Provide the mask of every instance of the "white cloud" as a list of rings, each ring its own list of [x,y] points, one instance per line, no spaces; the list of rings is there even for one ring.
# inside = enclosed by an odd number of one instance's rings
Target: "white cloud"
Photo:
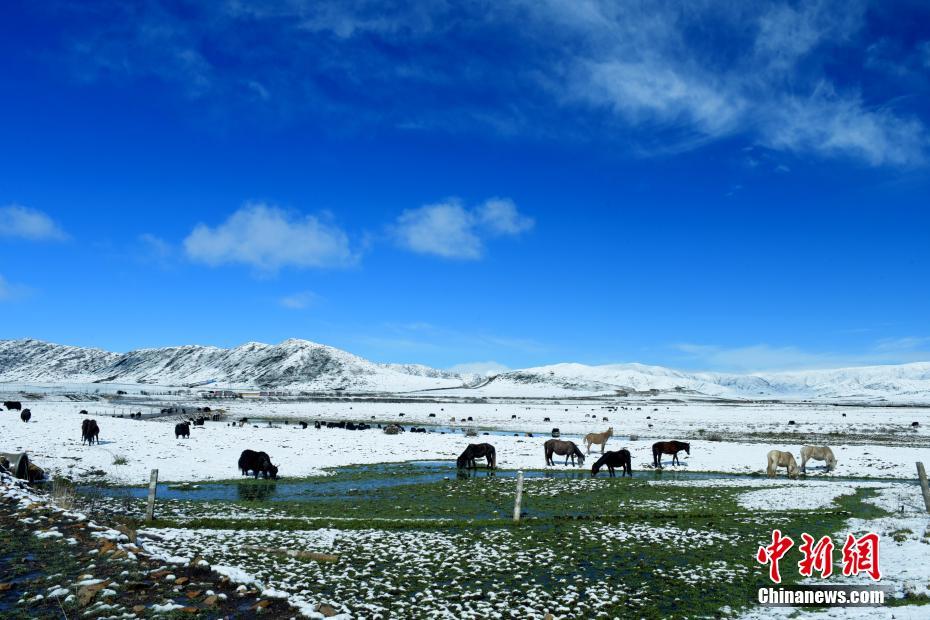
[[[46,214],[40,211],[15,204],[0,208],[0,236],[16,237],[36,241],[59,241],[67,239],[67,234]]]
[[[2,275],[0,275],[0,301],[5,301],[11,298],[11,291],[10,286]]]
[[[431,254],[448,258],[469,259],[477,259],[481,257],[483,249],[481,239],[474,233],[474,216],[457,201],[450,201],[423,206],[421,208],[405,210],[399,217],[394,230],[399,243],[408,249],[418,253]]]
[[[520,213],[512,200],[503,198],[493,198],[472,209],[466,208],[457,198],[417,208],[405,210],[398,218],[392,230],[396,240],[401,246],[414,252],[456,259],[479,260],[484,254],[484,237],[492,235],[503,236],[516,236],[532,228],[534,220]]]
[[[824,0],[793,6],[746,3],[722,9],[699,4],[683,9],[673,4],[644,7],[587,4],[587,20],[565,19],[573,4],[541,3],[535,6],[545,24],[557,24],[560,34],[583,37],[585,42],[562,59],[563,73],[546,76],[549,90],[560,95],[566,104],[578,103],[608,110],[627,125],[664,136],[661,152],[691,149],[713,140],[742,135],[767,148],[854,159],[873,166],[910,166],[925,163],[930,137],[924,124],[885,105],[865,105],[855,85],[839,90],[825,70],[822,56],[842,47],[853,45],[865,22],[866,3],[856,0],[840,5]],[[739,48],[723,63],[714,55],[721,47],[710,38],[699,43],[688,37],[689,27],[707,22],[720,31],[719,38]]]
[[[458,364],[448,368],[449,371],[459,374],[476,374],[488,376],[503,373],[512,370],[507,366],[494,361],[486,361],[484,362],[475,362]]]
[[[0,302],[14,301],[29,295],[31,291],[26,287],[14,284],[5,279],[3,275],[0,275]]]
[[[927,136],[922,124],[914,119],[900,118],[887,109],[866,109],[857,97],[836,95],[829,86],[824,85],[808,97],[787,97],[780,100],[777,105],[768,110],[770,117],[761,128],[763,142],[774,149],[819,153],[825,156],[849,156],[876,166],[885,165],[909,165],[921,163],[924,159]]]
[[[296,310],[304,309],[316,303],[319,298],[315,293],[308,291],[303,291],[283,297],[279,300],[279,304],[283,307]]]
[[[491,232],[504,235],[516,235],[531,229],[535,223],[533,219],[519,213],[513,201],[509,199],[493,198],[488,200],[477,209],[477,214],[480,221],[487,226]]]
[[[731,132],[741,117],[746,105],[742,98],[722,84],[715,84],[716,80],[689,67],[679,66],[660,60],[609,60],[579,63],[573,86],[578,96],[591,103],[605,105],[634,125],[657,120],[667,124],[689,124],[705,135],[722,135]]]
[[[154,263],[162,267],[168,267],[175,261],[178,250],[165,240],[155,235],[149,233],[145,233],[138,236],[138,245],[136,254],[137,258],[145,262]]]
[[[900,338],[880,340],[858,352],[844,353],[806,350],[795,346],[783,346],[779,347],[763,344],[735,347],[686,343],[675,344],[672,348],[682,353],[690,365],[708,370],[745,373],[769,371],[812,369],[824,369],[885,364],[896,364],[930,360],[930,351],[919,349],[920,345],[930,342],[930,338]]]
[[[925,345],[930,346],[930,337],[923,337],[907,336],[909,337],[889,338],[884,338],[879,340],[876,345],[876,349],[882,351],[908,351],[913,350]]]
[[[446,0],[426,0],[410,3],[374,3],[369,1],[297,0],[276,3],[206,2],[196,23],[155,3],[125,3],[117,29],[106,23],[75,34],[71,64],[83,80],[153,77],[181,88],[192,98],[230,103],[241,97],[289,117],[296,110],[339,114],[340,127],[348,120],[391,124],[400,128],[488,129],[505,134],[607,137],[630,153],[677,153],[735,135],[773,149],[852,158],[877,167],[923,163],[930,143],[925,123],[899,111],[926,96],[925,68],[930,66],[930,41],[907,42],[902,32],[873,27],[882,19],[867,0],[841,0],[710,2],[620,2],[605,0],[518,0],[494,3],[451,3]],[[460,44],[482,35],[507,39],[507,54],[469,54]],[[250,23],[269,35],[261,53],[242,53],[239,29]],[[823,85],[843,88],[828,106],[814,96]],[[909,79],[897,88],[888,88],[887,78],[893,73]],[[427,93],[403,106],[392,105],[413,91]],[[409,58],[398,59],[391,49],[417,50]],[[591,107],[609,112],[589,123]],[[582,121],[553,114],[567,108]],[[337,97],[326,95],[332,82],[340,84]],[[857,67],[863,50],[870,50],[866,66]],[[476,104],[475,92],[491,93]],[[237,57],[237,63],[216,62],[226,57]],[[347,103],[371,100],[372,107]],[[904,152],[895,147],[906,136]]]
[[[203,223],[197,225],[184,241],[184,249],[189,259],[213,266],[228,264],[243,264],[252,266],[263,272],[273,272],[284,266],[305,268],[337,267],[353,265],[359,258],[351,251],[347,234],[336,226],[322,221],[315,216],[295,214],[263,203],[250,203],[242,207],[221,224],[213,228]]]

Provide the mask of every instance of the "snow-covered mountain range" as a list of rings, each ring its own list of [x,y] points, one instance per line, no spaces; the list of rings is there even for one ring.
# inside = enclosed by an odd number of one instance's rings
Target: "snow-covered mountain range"
[[[435,388],[460,387],[467,384],[469,378],[423,366],[378,364],[335,348],[303,340],[291,339],[275,345],[252,342],[230,349],[196,345],[136,350],[121,354],[94,349],[60,345],[28,339],[0,341],[0,382],[71,383],[138,383],[180,386],[210,382],[223,386],[256,387],[285,387],[290,389],[401,392]]]
[[[609,389],[637,392],[656,390],[663,394],[698,395],[750,399],[885,400],[895,402],[930,402],[930,362],[860,367],[838,369],[744,374],[680,371],[664,367],[633,364],[590,366],[579,364],[559,364],[510,372],[499,375],[483,390],[505,394],[514,392],[518,386],[535,386],[544,390],[557,386],[568,391],[602,392]]]
[[[192,345],[132,351],[122,354],[26,339],[22,340],[0,340],[0,383],[134,383],[168,385],[190,385],[207,382],[229,386],[360,392],[411,392],[425,390],[447,390],[479,396],[557,396],[646,392],[653,390],[670,395],[759,399],[774,398],[842,400],[846,399],[930,402],[930,362],[880,366],[740,375],[721,373],[679,371],[663,367],[632,364],[589,366],[578,364],[559,364],[506,372],[490,377],[458,374],[415,364],[378,364],[335,348],[295,338],[276,345],[249,343],[230,349]]]

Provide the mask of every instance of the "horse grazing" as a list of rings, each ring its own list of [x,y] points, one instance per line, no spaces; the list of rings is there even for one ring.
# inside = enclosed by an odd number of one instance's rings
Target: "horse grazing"
[[[622,477],[628,475],[632,478],[631,459],[631,453],[626,449],[622,449],[618,451],[609,451],[605,453],[596,461],[592,467],[592,477],[596,477],[602,466],[606,466],[609,472],[610,477],[615,477],[615,473],[614,469],[618,466],[622,468]]]
[[[28,422],[31,418],[31,410],[27,408],[28,409],[23,409],[21,412],[20,417],[23,422]]]
[[[562,456],[566,456],[565,465],[567,465],[569,458],[571,458],[573,467],[577,458],[579,466],[583,466],[585,458],[583,454],[574,442],[555,439],[550,439],[544,443],[544,452],[547,465],[554,465],[553,454]]]
[[[258,452],[248,449],[242,452],[238,461],[238,466],[243,475],[249,475],[250,470],[253,473],[256,480],[260,472],[264,478],[277,479],[278,468],[271,463],[269,455],[264,452]]]
[[[806,473],[806,464],[808,460],[826,461],[826,471],[832,471],[836,466],[836,459],[831,449],[827,446],[817,446],[807,445],[802,447],[801,452],[801,471]]]
[[[613,435],[613,429],[611,426],[607,431],[600,433],[590,433],[584,436],[584,441],[586,444],[586,450],[587,454],[590,454],[590,449],[592,444],[599,444],[601,447],[601,454],[604,454],[604,452],[607,440]]]
[[[86,441],[88,445],[92,445],[96,441],[99,445],[99,427],[96,421],[92,419],[86,419],[82,421],[82,446]]]
[[[187,422],[176,424],[174,432],[177,440],[179,437],[189,438],[190,434],[190,424]]]
[[[11,411],[14,410],[21,410],[22,408],[21,402],[17,401],[5,401],[3,404],[6,409]]]
[[[776,476],[777,467],[786,467],[788,477],[797,479],[799,475],[798,465],[792,453],[778,450],[770,450],[767,455],[767,474],[770,478]]]
[[[476,459],[481,458],[487,458],[487,468],[496,468],[496,450],[491,444],[485,443],[479,444],[469,444],[456,461],[457,468],[462,469],[462,468],[477,469]]]
[[[677,455],[679,451],[683,450],[690,456],[690,444],[687,442],[674,441],[655,442],[652,447],[654,467],[658,469],[662,469],[661,458],[662,454],[673,454],[672,465],[681,465]]]

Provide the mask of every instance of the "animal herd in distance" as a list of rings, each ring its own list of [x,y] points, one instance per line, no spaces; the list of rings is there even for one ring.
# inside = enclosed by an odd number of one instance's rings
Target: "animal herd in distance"
[[[832,450],[827,446],[804,445],[801,450],[801,463],[800,468],[791,452],[776,450],[768,451],[766,472],[769,477],[776,477],[778,468],[785,467],[789,478],[797,479],[801,473],[806,473],[806,465],[809,460],[824,461],[827,472],[835,469],[837,462]],[[632,476],[632,456],[629,450],[605,451],[606,442],[613,436],[613,427],[601,433],[589,433],[582,438],[589,456],[592,444],[601,446],[601,457],[591,466],[592,477],[596,477],[602,468],[606,467],[610,477],[615,477],[615,468],[621,469],[621,476]],[[573,466],[584,466],[585,455],[574,441],[560,439],[559,429],[552,429],[552,438],[543,443],[546,466],[555,466],[553,455],[565,456],[565,466],[571,460]],[[237,464],[243,475],[277,479],[278,468],[272,464],[268,453],[246,449],[241,454]],[[468,444],[456,461],[457,469],[477,469],[477,459],[486,459],[488,469],[497,467],[496,449],[489,443]],[[659,470],[663,468],[661,461],[662,455],[672,455],[672,465],[681,465],[677,454],[682,451],[690,456],[690,443],[673,440],[655,442],[652,446],[653,468]],[[92,445],[99,442],[100,427],[95,419],[85,418],[81,426],[82,444]],[[176,439],[190,438],[190,425],[203,426],[208,418],[202,415],[197,418],[177,423],[174,430]],[[371,426],[363,423],[315,421],[314,428],[338,428],[350,430],[369,430]],[[10,411],[19,411],[22,422],[29,422],[32,416],[30,409],[23,409],[20,401],[4,401],[3,406]],[[387,434],[392,435],[405,431],[401,425],[389,424],[382,430]],[[410,427],[413,433],[426,433],[426,428]],[[241,427],[248,423],[248,418],[241,418],[237,423]],[[302,421],[298,424],[304,429],[308,428],[307,422]],[[210,413],[210,408],[199,408],[198,411]],[[220,417],[215,414],[209,418],[216,422]],[[88,415],[87,410],[81,410],[80,415]],[[141,413],[129,415],[141,418]],[[162,414],[172,411],[164,408]]]

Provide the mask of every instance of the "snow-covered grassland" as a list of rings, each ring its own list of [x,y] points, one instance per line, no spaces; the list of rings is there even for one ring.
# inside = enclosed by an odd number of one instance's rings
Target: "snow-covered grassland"
[[[629,448],[635,471],[652,466],[651,444],[657,440],[675,439],[691,442],[691,455],[680,453],[681,470],[741,473],[764,472],[769,449],[792,450],[800,464],[800,447],[807,443],[830,444],[839,462],[836,471],[825,473],[822,462],[811,462],[809,476],[913,478],[915,461],[930,462],[930,409],[843,407],[820,405],[749,405],[671,404],[637,401],[615,411],[606,409],[605,401],[553,401],[471,403],[406,401],[296,402],[285,403],[228,401],[209,405],[226,410],[226,420],[192,428],[191,439],[174,439],[174,416],[145,421],[110,416],[149,409],[141,405],[44,400],[22,401],[33,413],[29,423],[21,423],[16,412],[0,412],[0,431],[5,452],[28,451],[44,468],[66,475],[101,469],[111,483],[144,484],[151,469],[159,468],[162,481],[190,481],[236,478],[236,462],[243,449],[265,450],[281,468],[280,476],[292,477],[319,474],[329,467],[380,462],[454,459],[469,442],[488,441],[496,447],[499,468],[544,468],[543,445],[552,428],[559,428],[563,438],[580,442],[584,433],[615,429],[607,449]],[[375,426],[392,422],[407,425],[442,425],[445,433],[384,435]],[[100,426],[100,446],[81,446],[81,410],[85,408]],[[351,420],[372,424],[371,431],[312,428],[315,420]],[[244,416],[251,421],[244,427],[228,425]],[[476,429],[479,437],[466,437],[463,429]],[[311,424],[306,430],[296,425],[302,420]],[[191,408],[205,403],[192,401]]]
[[[855,407],[813,403],[734,404],[642,398],[540,399],[489,399],[484,402],[419,397],[288,402],[240,401],[182,401],[179,406],[225,409],[225,420],[191,428],[191,439],[174,439],[175,416],[138,420],[110,416],[158,409],[158,401],[113,400],[73,401],[51,396],[21,401],[34,415],[24,424],[16,412],[0,412],[0,451],[25,451],[47,471],[83,482],[143,485],[156,467],[162,481],[200,483],[241,478],[235,464],[242,449],[265,450],[280,468],[279,495],[297,478],[312,489],[331,479],[334,487],[295,501],[202,501],[175,498],[159,501],[159,521],[142,532],[146,547],[167,557],[190,558],[201,554],[212,563],[285,595],[310,615],[324,602],[352,617],[542,618],[549,612],[556,618],[725,616],[784,617],[799,610],[750,607],[748,591],[766,572],[753,556],[775,526],[794,536],[831,534],[840,548],[847,532],[878,531],[882,536],[883,584],[894,586],[900,606],[844,610],[842,617],[928,617],[930,606],[922,605],[930,589],[930,523],[914,481],[916,460],[930,464],[930,410],[921,408]],[[507,524],[516,482],[510,477],[456,479],[451,462],[468,443],[488,441],[496,447],[500,469],[566,471],[565,465],[545,468],[542,447],[554,427],[568,440],[612,426],[608,449],[630,448],[635,479],[526,478],[524,506],[528,520],[518,529]],[[836,471],[828,472],[816,461],[801,480],[735,474],[763,474],[769,449],[791,450],[800,462],[800,447],[807,443],[831,445],[838,460]],[[722,472],[723,477],[677,479],[652,472],[650,444],[667,438],[691,442],[678,468],[664,456],[665,471]],[[387,435],[378,430],[314,429],[317,419],[427,426],[434,432]],[[417,482],[401,463],[412,460],[448,462],[448,477]],[[100,445],[81,446],[79,410],[86,409],[100,424]],[[141,516],[142,500],[97,499],[100,506]],[[395,462],[400,469],[378,473],[346,467]],[[800,611],[805,615],[841,618],[841,611]],[[261,489],[273,483],[245,482],[245,489]],[[244,417],[250,420],[244,427],[228,425]],[[303,553],[333,556],[321,561]],[[578,472],[588,471],[595,453]],[[790,573],[795,559],[782,565]]]

